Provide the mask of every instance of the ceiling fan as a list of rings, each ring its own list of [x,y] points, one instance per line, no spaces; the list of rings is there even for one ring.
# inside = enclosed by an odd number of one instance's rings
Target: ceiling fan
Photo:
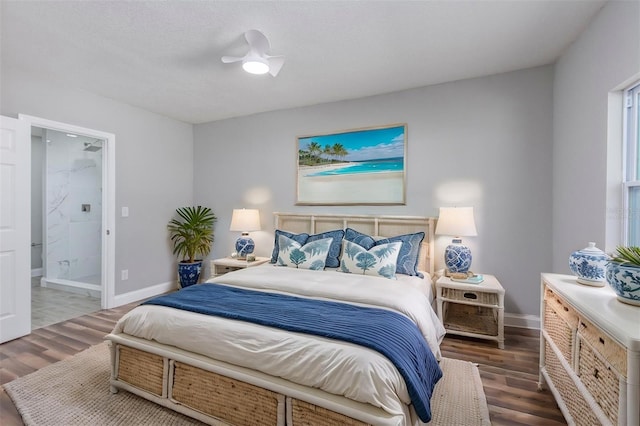
[[[271,56],[266,54],[270,49],[270,43],[264,34],[258,30],[253,29],[245,32],[245,37],[250,48],[248,53],[244,57],[223,56],[221,59],[223,63],[230,63],[242,61],[242,66],[245,71],[254,74],[264,74],[268,72],[274,77],[278,74],[284,63],[284,56]]]

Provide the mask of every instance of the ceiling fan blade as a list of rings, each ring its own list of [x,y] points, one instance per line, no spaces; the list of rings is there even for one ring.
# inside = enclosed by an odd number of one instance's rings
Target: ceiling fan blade
[[[254,30],[249,30],[245,33],[245,37],[252,50],[262,55],[266,54],[266,53],[270,48],[270,44],[268,40],[264,34],[258,30],[252,29]]]
[[[285,60],[285,56],[268,56],[267,58],[269,66],[269,73],[274,77],[278,74],[283,65]]]
[[[243,57],[237,57],[227,56],[223,56],[220,60],[224,63],[230,63],[242,61],[245,58]]]

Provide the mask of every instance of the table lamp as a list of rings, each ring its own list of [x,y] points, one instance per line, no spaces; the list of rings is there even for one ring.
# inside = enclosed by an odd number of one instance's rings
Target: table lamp
[[[470,249],[462,243],[461,237],[466,236],[476,236],[477,232],[474,219],[473,211],[473,207],[441,207],[435,232],[436,235],[449,235],[454,236],[452,243],[446,247],[444,255],[447,275],[454,273],[467,273],[472,263],[472,257]]]
[[[260,230],[260,222],[259,211],[256,209],[233,209],[230,231],[238,231],[242,232],[241,236],[236,240],[235,247],[238,257],[238,259],[246,259],[246,255],[253,253],[255,246],[254,241],[249,236],[249,232]]]

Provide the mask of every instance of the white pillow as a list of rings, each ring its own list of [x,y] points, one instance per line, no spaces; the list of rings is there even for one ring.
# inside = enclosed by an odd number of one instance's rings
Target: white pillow
[[[303,245],[294,240],[283,235],[279,235],[278,243],[279,249],[276,265],[281,266],[293,267],[301,269],[322,270],[325,268],[326,261],[333,238],[326,238],[313,241]]]
[[[358,244],[345,240],[343,243],[343,248],[340,266],[341,272],[385,277],[389,279],[395,279],[396,265],[397,259],[403,243],[399,241],[385,244],[377,245],[368,250]]]

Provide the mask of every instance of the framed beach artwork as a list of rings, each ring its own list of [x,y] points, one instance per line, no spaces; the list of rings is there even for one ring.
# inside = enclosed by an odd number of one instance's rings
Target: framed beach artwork
[[[405,197],[407,124],[395,124],[384,126],[350,130],[325,134],[297,137],[298,156],[297,181],[297,205],[405,205]]]

